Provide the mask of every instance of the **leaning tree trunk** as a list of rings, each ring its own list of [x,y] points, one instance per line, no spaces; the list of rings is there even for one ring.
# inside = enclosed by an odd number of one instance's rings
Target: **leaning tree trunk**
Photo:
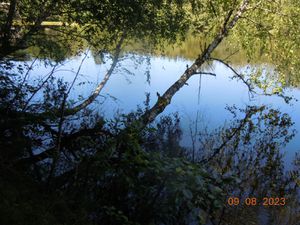
[[[232,18],[233,9],[229,12],[225,20],[222,28],[220,31],[209,45],[203,52],[194,62],[190,67],[186,69],[186,70],[176,82],[168,88],[166,92],[161,96],[160,95],[158,99],[154,106],[145,112],[141,117],[139,122],[140,122],[141,127],[145,127],[145,126],[153,121],[170,103],[172,98],[186,83],[194,74],[199,74],[197,72],[206,61],[210,59],[211,54],[227,35],[229,31],[233,28],[242,15],[246,10],[250,0],[244,0],[233,17]]]

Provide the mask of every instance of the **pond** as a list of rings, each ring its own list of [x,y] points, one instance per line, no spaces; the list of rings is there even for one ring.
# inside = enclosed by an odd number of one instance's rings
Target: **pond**
[[[183,136],[181,143],[183,146],[191,148],[192,142],[190,130],[209,128],[209,130],[228,125],[232,118],[232,114],[227,111],[225,107],[234,105],[240,108],[244,108],[248,105],[266,105],[271,107],[289,115],[294,123],[293,129],[300,131],[300,102],[296,100],[300,98],[300,92],[299,88],[286,88],[285,95],[295,97],[289,104],[285,103],[284,99],[277,96],[267,96],[257,95],[251,96],[247,87],[242,81],[235,79],[230,79],[234,74],[229,68],[219,62],[215,62],[210,65],[206,65],[207,71],[215,74],[217,76],[213,76],[206,74],[193,76],[188,82],[174,97],[171,103],[163,113],[163,116],[177,112],[180,117]],[[112,118],[123,113],[125,114],[136,110],[138,106],[143,107],[148,92],[150,95],[150,106],[155,103],[159,94],[163,94],[165,90],[178,79],[181,74],[185,71],[187,65],[191,65],[192,61],[186,57],[186,53],[190,51],[186,48],[183,54],[171,55],[150,54],[142,53],[124,53],[117,67],[104,88],[96,103],[92,104],[91,108],[105,116],[105,118]],[[103,61],[106,63],[99,63],[92,53],[88,52],[80,71],[80,75],[76,81],[71,93],[70,98],[77,100],[79,95],[84,99],[90,95],[99,83],[110,66],[111,60],[108,54],[104,56]],[[80,56],[72,57],[64,60],[56,71],[55,76],[65,79],[64,81],[72,82],[80,64],[84,57],[84,53]],[[300,151],[300,133],[297,132],[295,136],[282,151],[285,154],[284,158],[286,167],[288,169],[296,153]],[[42,60],[34,68],[32,72],[32,77],[37,77],[45,75],[51,71],[51,67],[43,65]],[[246,71],[249,65],[245,63],[238,63],[238,65],[233,65],[238,71]],[[198,121],[197,129],[194,121]]]
[[[278,224],[299,225],[300,211],[300,81],[299,40],[300,4],[296,1],[210,1],[135,0],[131,1],[21,1],[11,0],[0,4],[0,192],[1,199],[0,208],[0,224],[67,224],[147,225]]]

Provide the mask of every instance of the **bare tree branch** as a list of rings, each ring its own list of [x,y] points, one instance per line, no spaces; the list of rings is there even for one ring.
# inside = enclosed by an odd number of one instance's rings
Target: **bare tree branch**
[[[211,72],[197,72],[194,74],[207,75],[216,76],[216,74]]]
[[[210,60],[217,61],[221,63],[230,69],[239,79],[243,81],[243,83],[247,86],[250,93],[255,93],[254,89],[253,88],[250,83],[247,82],[242,75],[237,72],[234,68],[224,61],[223,60],[211,57]]]
[[[22,82],[20,86],[21,87],[18,87],[17,91],[14,97],[11,101],[13,103],[19,96],[22,91],[22,89],[26,81],[29,76],[30,71],[32,70],[34,65],[38,58],[37,57],[32,61],[31,65],[28,68],[26,74],[25,74]]]
[[[80,72],[82,66],[84,62],[88,55],[89,49],[88,47],[88,49],[85,54],[85,55],[81,61],[81,62],[78,68],[74,78],[67,92],[66,91],[67,98],[69,94],[77,79]]]
[[[33,92],[31,96],[27,101],[24,106],[22,110],[22,112],[25,112],[29,104],[35,95],[40,91],[53,75],[55,72],[56,67],[57,69],[58,63],[56,63],[53,67],[51,71],[47,76],[47,77],[37,89]]]

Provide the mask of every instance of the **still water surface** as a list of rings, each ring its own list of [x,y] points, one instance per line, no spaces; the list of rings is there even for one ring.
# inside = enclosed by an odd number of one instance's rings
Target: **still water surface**
[[[199,116],[199,128],[209,127],[211,130],[230,122],[232,116],[224,107],[235,105],[243,109],[247,105],[266,105],[281,111],[290,115],[295,124],[293,128],[298,131],[295,137],[283,150],[285,156],[286,168],[288,168],[296,152],[300,152],[300,102],[293,100],[290,104],[286,104],[282,98],[275,96],[259,96],[249,97],[247,86],[240,81],[229,79],[233,75],[231,71],[222,64],[216,62],[209,66],[207,70],[216,74],[216,76],[202,75],[200,81],[200,76],[196,75],[189,80],[187,84],[174,96],[171,103],[166,109],[163,114],[167,114],[178,112],[180,116],[183,133],[182,145],[191,147],[191,140],[189,128],[196,119],[197,111]],[[142,106],[146,98],[146,93],[150,93],[150,105],[153,105],[157,98],[157,93],[163,94],[166,89],[178,79],[181,74],[185,71],[186,65],[190,65],[192,61],[182,58],[155,56],[137,55],[129,54],[120,61],[118,66],[103,90],[102,94],[98,98],[98,103],[92,105],[91,107],[103,114],[107,118],[111,118],[119,113],[126,113],[136,110],[138,105]],[[84,98],[88,96],[102,79],[105,73],[110,68],[110,61],[108,58],[105,64],[97,64],[95,59],[89,54],[84,63],[80,71],[80,75],[71,93],[70,97],[76,99],[80,95]],[[56,77],[63,77],[64,80],[71,82],[73,79],[83,56],[70,58],[64,61],[55,74]],[[46,74],[52,69],[41,64],[32,71],[32,77],[38,77]],[[300,99],[300,90],[296,88],[291,88],[286,91],[287,95]],[[150,79],[148,82],[146,73],[150,74]],[[84,81],[85,85],[78,85]],[[239,69],[243,70],[242,66]]]

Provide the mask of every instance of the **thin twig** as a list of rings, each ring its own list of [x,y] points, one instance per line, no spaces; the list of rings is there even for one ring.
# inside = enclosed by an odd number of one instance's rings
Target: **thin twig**
[[[81,61],[81,62],[76,73],[74,78],[67,92],[66,91],[67,98],[71,90],[74,85],[76,80],[77,80],[79,74],[82,66],[83,64],[83,63],[87,57],[88,56],[89,48],[88,49],[85,54],[85,55]]]
[[[196,72],[193,74],[207,75],[216,76],[216,74],[211,72]]]
[[[255,93],[255,92],[249,83],[245,80],[243,76],[237,72],[234,68],[224,61],[220,59],[211,57],[210,60],[217,61],[221,63],[231,70],[237,77],[243,81],[243,83],[247,86],[250,93]]]
[[[29,99],[27,101],[24,106],[22,110],[22,112],[26,111],[27,107],[33,98],[43,87],[53,75],[57,66],[58,66],[58,63],[56,63],[53,67],[51,71],[47,76],[47,77],[42,83],[33,93]]]
[[[239,50],[237,50],[235,51],[227,56],[228,57],[226,57],[222,60],[225,61],[231,57],[232,56],[239,52]]]
[[[31,70],[32,70],[33,66],[38,58],[36,57],[32,62],[30,66],[29,66],[27,71],[20,86],[18,87],[17,92],[14,97],[11,101],[12,103],[19,97],[20,93],[21,92],[24,85],[28,77]]]

